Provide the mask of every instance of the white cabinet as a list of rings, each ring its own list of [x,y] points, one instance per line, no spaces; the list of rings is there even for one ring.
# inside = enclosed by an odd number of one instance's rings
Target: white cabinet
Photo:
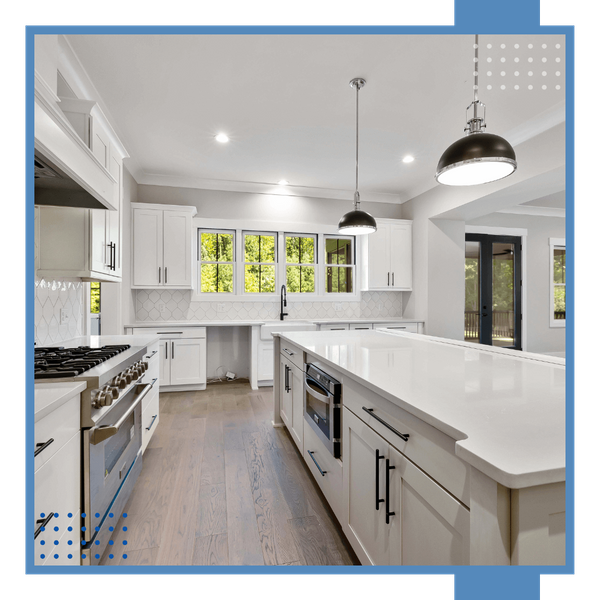
[[[297,367],[291,359],[281,355],[280,370],[280,413],[281,417],[288,429],[292,438],[301,452],[303,448],[304,430],[304,401],[303,374],[302,370]]]
[[[34,490],[35,552],[34,561],[36,565],[80,565],[79,525],[80,499],[81,440],[80,433],[80,395],[76,394],[52,412],[35,422],[34,435],[36,446],[36,453],[34,465]]]
[[[408,291],[412,290],[412,221],[385,219],[378,219],[378,227],[376,232],[366,236],[361,236],[361,290],[365,291],[374,290],[387,290]]]
[[[330,323],[328,324],[324,324],[320,325],[320,330],[332,331],[347,330],[349,329],[349,324],[347,323]]]
[[[470,554],[470,514],[466,507],[441,487],[423,471],[348,409],[344,408],[343,456],[344,460],[343,530],[363,564],[384,565],[468,565]]]
[[[175,206],[132,203],[132,288],[156,288],[189,289],[193,287],[193,242],[192,220],[197,211],[193,206]]]
[[[156,430],[160,419],[159,404],[160,368],[161,362],[159,358],[160,351],[159,347],[160,341],[156,342],[148,346],[148,351],[143,360],[148,363],[148,368],[141,379],[141,383],[146,384],[151,384],[152,388],[148,394],[142,399],[142,452],[146,452],[145,451],[151,438]]]
[[[123,160],[128,154],[95,102],[86,100],[62,99],[61,108],[78,135],[90,149],[104,170],[108,172],[115,183],[114,210],[94,210],[90,209],[42,206],[39,210],[39,267],[37,273],[39,277],[72,277],[90,281],[120,282],[122,272],[122,178]]]

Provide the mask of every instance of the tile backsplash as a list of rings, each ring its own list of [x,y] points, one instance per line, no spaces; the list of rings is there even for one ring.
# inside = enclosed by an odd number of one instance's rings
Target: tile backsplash
[[[48,281],[36,278],[35,285],[35,339],[37,346],[45,346],[59,343],[65,340],[83,335],[83,312],[82,314],[84,284],[80,281],[74,280],[58,280]],[[64,310],[69,320],[65,323],[61,324],[61,310]]]
[[[255,319],[274,320],[279,318],[280,302],[237,302],[226,301],[192,302],[192,290],[135,290],[136,321],[172,321],[251,320]],[[402,294],[395,292],[362,292],[360,302],[308,302],[288,299],[287,311],[290,319],[357,318],[402,317]],[[225,311],[218,311],[219,305],[224,305]],[[342,310],[334,310],[337,304]]]

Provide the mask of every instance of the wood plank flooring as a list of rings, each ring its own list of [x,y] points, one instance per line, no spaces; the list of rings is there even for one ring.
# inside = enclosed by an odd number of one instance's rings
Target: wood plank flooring
[[[160,393],[160,421],[143,458],[143,468],[116,531],[101,565],[350,565],[359,563],[286,429],[272,427],[273,405],[272,387],[253,392],[248,383],[211,384],[205,391]]]

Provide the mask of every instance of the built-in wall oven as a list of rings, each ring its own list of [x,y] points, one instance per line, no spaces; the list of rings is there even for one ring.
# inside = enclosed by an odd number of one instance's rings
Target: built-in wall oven
[[[319,438],[335,458],[339,458],[341,454],[341,424],[342,412],[341,408],[342,384],[330,375],[326,373],[320,365],[311,363],[305,364],[304,385],[304,412],[305,420],[315,432]]]
[[[36,348],[34,373],[36,381],[85,381],[87,386],[81,395],[81,438],[82,442],[81,505],[81,562],[85,565],[99,565],[106,550],[112,548],[111,539],[142,467],[142,400],[154,385],[140,383],[149,365],[144,360],[147,346],[105,345],[84,338],[88,345],[76,346],[81,337],[60,347]]]

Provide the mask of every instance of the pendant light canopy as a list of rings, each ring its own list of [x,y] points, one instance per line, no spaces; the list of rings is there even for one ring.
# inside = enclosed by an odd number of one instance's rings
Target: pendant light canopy
[[[361,78],[356,78],[350,81],[350,86],[356,89],[356,182],[354,196],[354,210],[347,213],[340,219],[338,226],[339,233],[354,235],[360,235],[372,233],[377,230],[377,226],[376,221],[373,216],[364,211],[360,210],[360,196],[358,186],[359,161],[358,156],[359,139],[358,134],[359,130],[358,123],[358,99],[359,91],[367,82]]]
[[[438,182],[445,185],[458,186],[475,185],[495,181],[511,175],[517,168],[516,156],[514,150],[507,140],[497,135],[485,133],[485,104],[478,99],[478,62],[479,36],[475,35],[474,101],[467,108],[467,124],[464,130],[468,134],[449,146],[439,160],[435,177]]]

